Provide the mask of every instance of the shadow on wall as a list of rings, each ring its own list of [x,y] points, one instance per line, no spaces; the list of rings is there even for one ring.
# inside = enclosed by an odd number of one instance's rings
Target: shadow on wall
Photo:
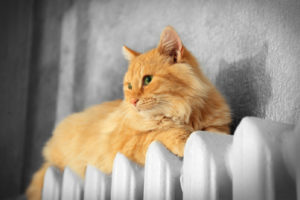
[[[232,133],[233,133],[236,127],[242,118],[246,116],[250,116],[265,117],[266,106],[272,95],[271,80],[270,75],[266,71],[266,60],[268,53],[268,46],[266,42],[259,52],[255,55],[251,57],[239,60],[235,62],[229,63],[224,60],[220,60],[220,69],[219,73],[216,78],[216,85],[225,97],[230,106],[233,120],[231,127]]]

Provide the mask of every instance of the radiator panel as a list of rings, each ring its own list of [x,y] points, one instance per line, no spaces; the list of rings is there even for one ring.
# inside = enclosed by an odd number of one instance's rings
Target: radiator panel
[[[192,133],[185,146],[184,159],[180,158],[174,155],[158,142],[154,142],[149,146],[146,156],[145,166],[142,167],[128,159],[123,155],[118,153],[114,161],[113,171],[111,175],[104,174],[93,166],[87,166],[85,180],[80,179],[68,166],[62,174],[56,167],[49,167],[45,175],[42,195],[43,199],[83,199],[87,200],[118,199],[183,199],[187,200],[192,199],[219,200],[217,199],[251,200],[255,199],[259,200],[300,199],[300,123],[295,126],[252,117],[248,117],[243,119],[236,130],[234,136],[200,131]]]
[[[221,134],[217,134],[201,131],[197,131],[192,134],[187,141],[184,154],[183,171],[183,192],[184,199],[201,199],[205,200],[210,199],[214,200],[215,199],[232,199],[231,191],[232,189],[232,183],[228,171],[226,163],[226,153],[232,141],[232,136]]]

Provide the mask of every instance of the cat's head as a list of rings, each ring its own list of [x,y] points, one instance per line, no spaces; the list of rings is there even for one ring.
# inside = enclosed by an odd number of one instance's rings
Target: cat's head
[[[124,46],[123,53],[126,59],[129,60],[129,67],[127,73],[125,74],[123,86],[126,103],[142,115],[149,118],[164,117],[184,122],[188,122],[193,106],[201,106],[207,94],[208,88],[207,80],[202,74],[199,68],[196,60],[183,45],[177,33],[172,27],[168,26],[162,31],[159,43],[157,47],[145,53],[141,54]]]

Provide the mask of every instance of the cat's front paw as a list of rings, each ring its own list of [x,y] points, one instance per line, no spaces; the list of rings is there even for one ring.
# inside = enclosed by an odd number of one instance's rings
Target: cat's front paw
[[[184,153],[184,144],[178,146],[174,148],[172,149],[174,150],[171,150],[173,154],[174,154],[180,157],[183,157]]]
[[[184,153],[184,149],[185,145],[187,139],[190,134],[186,132],[182,133],[175,132],[170,134],[166,141],[165,142],[166,147],[174,154],[178,156],[183,157]]]

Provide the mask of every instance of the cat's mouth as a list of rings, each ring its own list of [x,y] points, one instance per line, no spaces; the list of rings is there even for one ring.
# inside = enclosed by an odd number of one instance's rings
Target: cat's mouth
[[[135,107],[138,112],[147,112],[148,110],[148,112],[152,110],[153,110],[153,105],[138,104],[135,106]]]
[[[156,98],[150,97],[146,97],[148,98],[142,98],[137,101],[135,105],[133,105],[136,109],[138,112],[149,111],[153,110],[155,107],[157,103],[157,102]]]
[[[158,100],[153,98],[152,100],[142,101],[137,103],[136,106],[134,106],[137,112],[144,117],[148,119],[151,119],[157,121],[161,120],[162,118],[166,118],[168,115],[168,109],[162,104],[158,102]],[[167,117],[170,118],[172,117]]]

